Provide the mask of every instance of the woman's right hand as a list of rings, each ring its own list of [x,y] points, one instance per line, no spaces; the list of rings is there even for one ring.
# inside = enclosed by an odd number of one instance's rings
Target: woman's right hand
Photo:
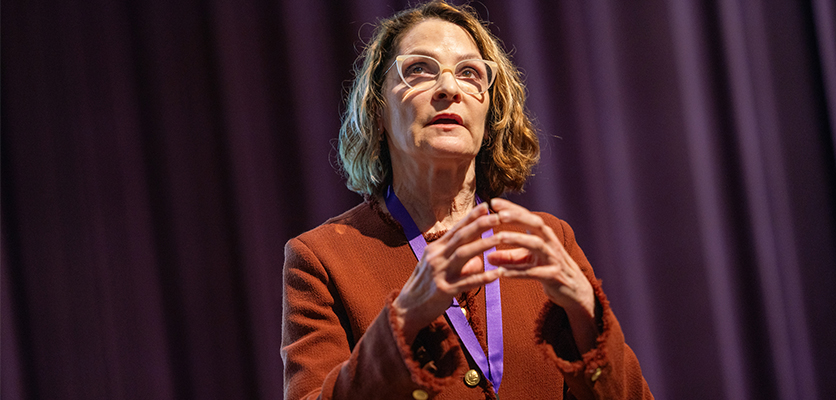
[[[483,240],[480,234],[500,224],[498,214],[488,214],[487,202],[476,207],[439,239],[428,245],[412,274],[392,304],[397,316],[396,322],[401,327],[407,343],[411,344],[419,332],[447,310],[455,296],[463,292],[471,290],[496,280],[502,274],[500,269],[485,271],[480,254],[499,244],[499,237],[495,234]]]

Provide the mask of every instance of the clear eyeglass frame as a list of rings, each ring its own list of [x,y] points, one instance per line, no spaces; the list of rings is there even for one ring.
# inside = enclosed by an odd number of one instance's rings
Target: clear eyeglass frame
[[[463,60],[452,66],[440,63],[439,61],[432,57],[424,55],[417,55],[407,54],[397,56],[395,60],[392,64],[386,71],[384,75],[388,74],[389,70],[396,66],[398,74],[404,84],[413,89],[419,91],[426,91],[436,86],[443,72],[450,71],[453,75],[458,86],[463,92],[476,95],[485,93],[492,85],[495,81],[498,71],[498,64],[493,61],[481,59],[469,59]],[[404,63],[409,60],[417,60],[427,62],[431,61],[438,67],[436,74],[428,74],[419,84],[411,83],[404,74]],[[477,66],[484,65],[486,69],[479,79],[476,85],[468,84],[468,78],[459,76],[461,66],[479,67]],[[410,63],[407,67],[414,65],[414,63]]]

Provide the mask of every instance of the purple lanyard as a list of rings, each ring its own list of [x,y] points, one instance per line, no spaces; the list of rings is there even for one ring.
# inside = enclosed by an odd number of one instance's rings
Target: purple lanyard
[[[459,309],[457,300],[453,298],[453,304],[457,308],[448,308],[446,314],[467,350],[482,372],[491,382],[496,392],[498,392],[503,372],[503,338],[501,305],[499,279],[485,285],[488,350],[489,354],[487,359],[480,344],[466,318]],[[416,258],[420,261],[427,243],[414,221],[395,194],[390,185],[386,194],[386,205],[390,213],[401,225]],[[487,261],[487,256],[496,249],[492,248],[484,252],[485,271],[497,268]],[[491,228],[482,234],[482,238],[487,238],[494,234]],[[482,203],[477,195],[477,204]]]

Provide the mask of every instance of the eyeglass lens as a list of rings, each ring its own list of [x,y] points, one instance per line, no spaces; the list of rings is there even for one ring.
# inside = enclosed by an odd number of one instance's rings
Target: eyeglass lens
[[[441,67],[435,59],[426,56],[414,55],[399,60],[398,66],[401,77],[407,85],[417,90],[427,90],[435,85],[441,74]],[[454,75],[459,86],[464,92],[472,94],[480,94],[486,91],[492,82],[494,73],[492,66],[482,60],[473,59],[462,61],[455,65]]]

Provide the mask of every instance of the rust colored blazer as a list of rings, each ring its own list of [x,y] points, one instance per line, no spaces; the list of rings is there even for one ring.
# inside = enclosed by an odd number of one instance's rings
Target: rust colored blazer
[[[412,272],[417,262],[399,224],[370,200],[289,241],[285,247],[282,344],[285,399],[496,399],[491,383],[483,377],[472,388],[462,379],[469,369],[478,369],[443,316],[421,331],[412,345],[406,344],[401,332],[392,324],[391,303]],[[653,399],[635,356],[625,343],[621,329],[585,256],[575,241],[573,232],[567,223],[547,214],[538,213],[552,228],[593,285],[597,301],[596,315],[600,331],[596,348],[582,355],[578,354],[565,313],[561,308],[548,301],[539,282],[500,278],[504,340],[504,372],[498,395],[505,399]],[[460,303],[467,304],[468,318],[482,346],[486,349],[485,304],[484,291],[479,290],[460,296]],[[510,226],[499,226],[495,231],[516,230]]]

